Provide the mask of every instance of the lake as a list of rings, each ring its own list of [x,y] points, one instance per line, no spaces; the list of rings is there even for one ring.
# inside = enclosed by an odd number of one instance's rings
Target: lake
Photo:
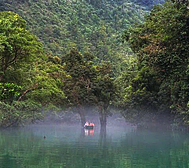
[[[22,128],[18,128],[3,130],[0,131],[0,168],[189,168],[189,135],[183,132],[175,132],[165,129],[138,129],[133,126],[107,126],[106,132],[104,131],[100,131],[100,127],[95,127],[94,131],[85,131],[78,125],[71,126],[63,125],[47,124],[49,125],[35,125]]]

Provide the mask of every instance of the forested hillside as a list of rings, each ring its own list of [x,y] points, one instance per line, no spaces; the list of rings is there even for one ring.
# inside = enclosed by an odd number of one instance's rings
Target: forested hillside
[[[155,115],[159,114],[166,115],[169,119],[173,114],[178,124],[184,121],[185,125],[189,123],[189,70],[189,61],[188,57],[189,51],[189,1],[179,1],[173,0],[165,3],[162,7],[156,6],[151,12],[143,24],[137,26],[125,31],[124,38],[130,45],[132,49],[136,54],[137,58],[137,70],[133,68],[129,72],[123,73],[120,78],[120,82],[125,79],[128,81],[127,84],[122,83],[124,90],[119,92],[123,94],[122,105],[129,109],[125,114],[128,117],[134,116],[139,118],[144,115],[148,116],[150,114]],[[162,117],[159,121],[163,121]]]
[[[173,0],[163,3],[162,1],[109,1],[98,0],[94,1],[49,0],[34,0],[23,1],[17,0],[2,0],[0,4],[0,45],[0,126],[7,127],[20,124],[24,121],[30,120],[32,122],[42,117],[41,109],[44,112],[49,110],[56,111],[65,109],[61,116],[65,121],[68,110],[75,111],[80,116],[82,125],[85,123],[85,107],[91,106],[95,107],[99,115],[101,125],[105,127],[107,115],[111,115],[110,107],[115,107],[121,111],[123,116],[128,120],[140,123],[144,117],[147,121],[152,122],[156,120],[163,121],[164,116],[174,120],[178,124],[188,124],[189,119],[188,106],[189,93],[188,74],[188,35],[189,5],[187,1],[179,1]],[[152,8],[153,4],[164,3],[162,4]]]
[[[80,52],[90,52],[97,57],[96,63],[102,60],[111,62],[114,66],[114,73],[119,73],[121,70],[120,63],[125,60],[126,55],[130,55],[133,53],[126,44],[122,44],[120,37],[124,30],[134,23],[141,23],[144,19],[144,14],[149,11],[153,4],[162,2],[162,0],[154,1],[137,1],[123,0],[125,1],[118,0],[114,1],[104,0],[105,1],[100,0],[92,1],[88,0],[84,1],[78,0],[37,0],[39,1],[32,0],[28,1],[12,0],[2,0],[0,3],[0,11],[14,11],[24,18],[27,22],[27,28],[40,39],[43,44],[45,52],[52,55],[56,55],[60,57],[68,52],[73,47],[77,47]]]

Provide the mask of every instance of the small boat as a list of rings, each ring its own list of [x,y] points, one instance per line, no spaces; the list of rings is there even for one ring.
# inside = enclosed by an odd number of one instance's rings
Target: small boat
[[[93,129],[95,127],[93,126],[87,125],[89,126],[85,125],[84,128],[90,130],[88,129]]]
[[[94,123],[92,123],[86,122],[84,126],[84,128],[90,130],[94,128]]]

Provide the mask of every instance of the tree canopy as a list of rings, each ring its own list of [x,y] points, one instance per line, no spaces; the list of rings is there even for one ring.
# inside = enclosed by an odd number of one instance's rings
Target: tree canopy
[[[26,21],[21,18],[18,14],[11,12],[1,12],[0,15],[0,45],[0,74],[1,72],[0,80],[3,80],[3,77],[8,69],[10,68],[14,68],[15,69],[24,64],[33,62],[41,52],[42,50],[41,45],[42,44],[38,42],[37,38],[28,31],[26,29]]]
[[[188,93],[189,89],[188,78],[188,68],[189,62],[188,58],[189,48],[189,11],[185,3],[176,2],[174,3],[168,1],[162,6],[157,6],[151,11],[150,15],[146,17],[146,21],[142,24],[137,26],[136,27],[125,32],[124,37],[129,43],[132,49],[137,55],[139,69],[138,76],[143,70],[144,72],[145,67],[155,74],[148,79],[146,75],[141,78],[144,81],[141,81],[139,77],[137,80],[135,79],[131,82],[131,86],[144,91],[141,95],[144,94],[146,97],[148,92],[151,94],[150,99],[154,103],[154,97],[158,105],[158,110],[161,111],[175,112],[181,115],[183,119],[187,122],[188,120],[188,105],[189,97]],[[148,109],[148,104],[138,101],[134,101],[139,103],[141,105],[145,105]],[[150,90],[148,89],[151,84]],[[141,89],[141,83],[143,87]],[[132,96],[129,98],[133,98],[133,94]]]

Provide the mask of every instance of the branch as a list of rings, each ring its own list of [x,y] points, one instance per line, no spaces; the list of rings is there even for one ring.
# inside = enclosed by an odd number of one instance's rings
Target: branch
[[[37,85],[34,86],[36,87],[28,89],[19,97],[18,102],[29,92],[37,89]]]
[[[14,63],[17,58],[18,57],[17,50],[15,48],[14,58],[7,63],[7,65],[9,65],[13,63],[13,61]]]

